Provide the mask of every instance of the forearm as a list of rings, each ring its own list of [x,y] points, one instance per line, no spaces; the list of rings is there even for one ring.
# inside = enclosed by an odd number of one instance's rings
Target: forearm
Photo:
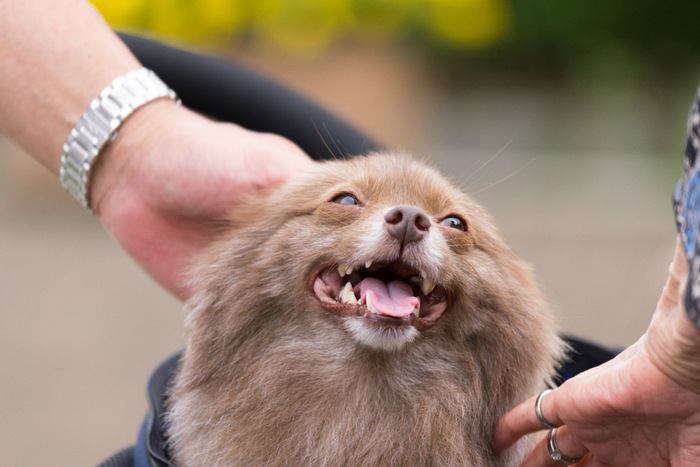
[[[80,0],[57,0],[50,2],[35,0],[0,0],[0,62],[3,66],[0,76],[0,130],[24,147],[31,155],[54,173],[58,173],[61,147],[70,131],[93,98],[116,77],[138,67],[139,63],[88,2]]]

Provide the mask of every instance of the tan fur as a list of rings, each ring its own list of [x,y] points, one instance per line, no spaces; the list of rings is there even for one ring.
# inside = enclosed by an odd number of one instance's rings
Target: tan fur
[[[374,155],[319,164],[315,171],[239,208],[232,219],[230,232],[212,247],[195,273],[197,295],[190,301],[187,322],[187,346],[177,380],[169,396],[168,431],[170,447],[178,466],[331,465],[356,466],[393,465],[397,466],[510,465],[518,455],[493,456],[488,444],[498,417],[514,404],[537,392],[551,373],[561,348],[550,314],[527,269],[503,243],[486,211],[427,166],[401,155]],[[344,261],[355,254],[365,234],[362,220],[399,203],[420,206],[434,219],[456,212],[468,220],[469,232],[447,233],[439,277],[451,295],[451,304],[439,322],[397,351],[375,351],[356,342],[341,324],[341,318],[323,309],[309,292],[309,273],[321,264]],[[328,199],[349,189],[366,199],[366,206],[353,215],[343,215]]]

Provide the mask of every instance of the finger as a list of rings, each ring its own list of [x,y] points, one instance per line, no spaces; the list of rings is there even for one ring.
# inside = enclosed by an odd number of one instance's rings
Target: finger
[[[545,429],[537,417],[535,410],[535,403],[538,396],[534,396],[518,405],[500,419],[492,444],[495,451],[498,452],[512,445],[513,443],[526,434]],[[546,395],[542,400],[542,405],[541,409],[545,419],[554,425],[558,426],[563,423],[556,409],[556,405],[558,390],[553,390]]]
[[[557,429],[556,435],[556,443],[560,453],[570,458],[581,459],[579,463],[585,462],[583,458],[588,452],[585,446],[576,438],[572,434],[566,425],[564,425]],[[548,437],[544,437],[535,447],[523,462],[522,467],[557,467],[564,465],[552,459],[548,450]]]

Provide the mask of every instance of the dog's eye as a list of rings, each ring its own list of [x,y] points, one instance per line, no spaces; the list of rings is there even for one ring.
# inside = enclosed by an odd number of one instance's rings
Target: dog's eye
[[[451,215],[444,218],[441,222],[441,224],[446,226],[452,228],[464,231],[467,231],[467,223],[463,219],[455,215]]]
[[[332,200],[332,202],[343,205],[352,205],[359,206],[359,200],[354,195],[347,193],[342,193],[335,196]]]

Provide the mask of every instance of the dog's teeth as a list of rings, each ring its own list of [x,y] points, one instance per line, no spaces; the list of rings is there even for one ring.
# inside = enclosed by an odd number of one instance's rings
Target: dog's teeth
[[[379,314],[380,312],[372,302],[370,293],[365,296],[366,301],[366,305],[369,311],[375,314]]]
[[[352,267],[354,266],[348,266],[346,270],[346,275],[348,275],[352,274],[354,268]]]
[[[338,266],[338,272],[341,278],[346,275],[346,271],[347,271],[349,267],[348,265],[344,263],[340,263]]]
[[[342,290],[340,294],[340,300],[342,303],[355,305],[358,303],[352,288],[352,284],[349,282],[347,282]]]
[[[416,275],[409,277],[409,281],[415,284],[422,284],[422,279],[420,276]]]
[[[421,287],[423,294],[426,295],[430,294],[435,288],[436,287],[436,283],[434,281],[426,279],[423,279],[423,281]]]
[[[365,262],[365,268],[368,269],[370,268],[372,264],[372,260],[370,260]]]
[[[416,307],[412,312],[416,317],[419,317],[420,311],[420,307]]]

